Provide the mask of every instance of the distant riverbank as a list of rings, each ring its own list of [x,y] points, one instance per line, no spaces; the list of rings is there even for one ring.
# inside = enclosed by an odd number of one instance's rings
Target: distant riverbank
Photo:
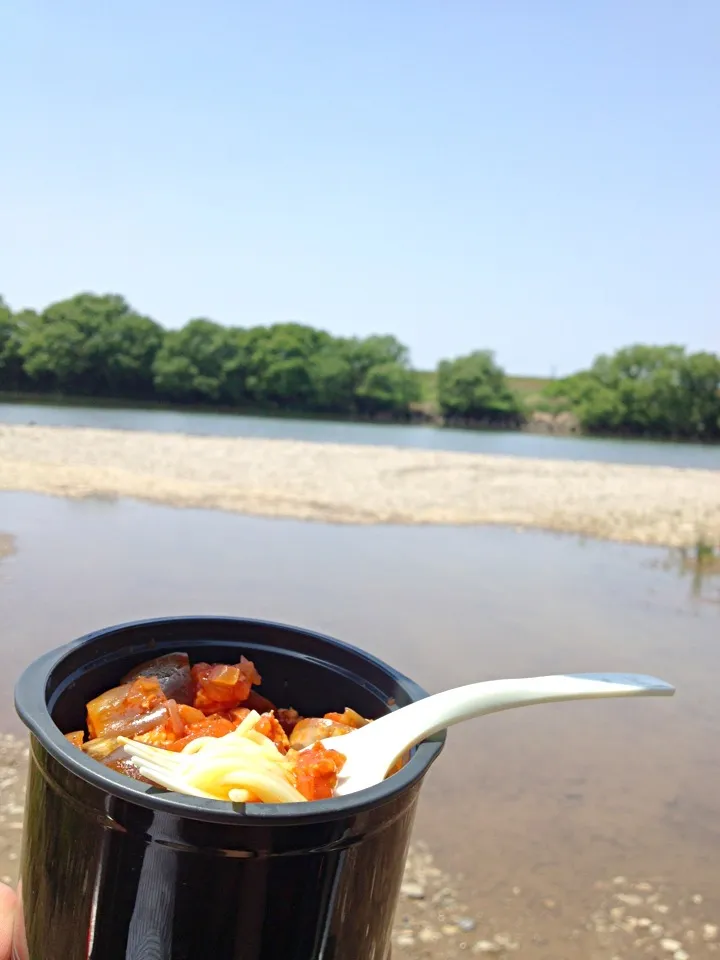
[[[405,448],[553,460],[586,461],[680,468],[720,470],[720,445],[554,435],[547,432],[459,429],[422,424],[363,422],[312,417],[271,416],[213,412],[194,408],[125,406],[99,404],[25,404],[0,402],[0,423],[9,425],[123,430],[159,433],[282,440]]]
[[[357,524],[501,524],[554,530],[615,541],[677,546],[720,542],[720,480],[714,471],[534,459],[299,441],[188,436],[125,431],[17,426],[0,426],[0,489],[72,497],[127,497],[181,507],[210,508],[263,516]]]
[[[366,416],[321,413],[288,409],[234,407],[197,403],[191,405],[148,400],[76,397],[58,394],[0,391],[0,403],[75,408],[89,407],[112,410],[138,410],[245,416],[343,423],[413,425],[460,428],[470,430],[511,430],[522,433],[574,436],[581,433],[577,419],[569,412],[552,413],[531,410],[523,421],[516,424],[504,424],[462,419],[446,420],[441,415],[435,402],[427,401],[411,404],[407,412],[400,414],[382,413]],[[524,384],[524,378],[514,378],[518,384]],[[528,381],[533,385],[544,381],[533,379]]]

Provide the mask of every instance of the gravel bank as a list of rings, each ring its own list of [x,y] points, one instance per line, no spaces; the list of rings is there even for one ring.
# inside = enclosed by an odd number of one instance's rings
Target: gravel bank
[[[503,524],[561,531],[610,540],[672,546],[693,545],[700,536],[711,542],[720,542],[720,473],[712,471],[517,458],[377,447],[310,443],[280,440],[205,437],[87,429],[0,426],[0,489],[73,497],[129,497],[176,506],[220,509],[264,516],[359,524]]]
[[[0,734],[0,880],[5,883],[16,883],[22,834],[26,776],[28,759],[28,748],[26,743],[12,736]]]

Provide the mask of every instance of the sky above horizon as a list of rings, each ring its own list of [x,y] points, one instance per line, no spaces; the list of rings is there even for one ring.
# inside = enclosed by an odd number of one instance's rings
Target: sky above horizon
[[[441,358],[489,347],[511,374],[561,375],[588,365],[595,355],[634,342],[674,343],[720,352],[720,4],[715,0],[606,0],[597,4],[557,0],[410,0],[245,4],[227,0],[90,4],[85,0],[0,0],[0,54],[5,79],[0,88],[0,291],[13,308],[38,307],[81,291],[120,292],[140,311],[173,328],[198,315],[241,326],[298,320],[344,335],[393,333],[410,346],[415,366],[430,368]]]

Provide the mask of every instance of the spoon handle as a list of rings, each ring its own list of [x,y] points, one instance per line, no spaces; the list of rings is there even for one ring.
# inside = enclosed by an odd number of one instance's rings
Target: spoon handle
[[[425,698],[378,719],[364,729],[380,739],[388,753],[397,748],[397,755],[437,732],[465,720],[516,707],[554,701],[637,696],[672,696],[676,688],[665,682],[652,676],[612,673],[589,673],[487,681],[456,688]]]

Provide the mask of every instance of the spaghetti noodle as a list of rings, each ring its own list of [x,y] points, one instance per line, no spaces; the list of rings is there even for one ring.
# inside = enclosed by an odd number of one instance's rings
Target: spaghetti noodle
[[[235,730],[219,738],[205,737],[196,739],[186,745],[179,754],[121,737],[120,741],[136,764],[140,773],[151,781],[172,790],[192,795],[236,802],[264,802],[269,803],[302,802],[311,798],[297,788],[309,766],[304,755],[291,750],[285,756],[272,741],[256,729],[262,717],[255,711],[251,711]],[[326,772],[332,780],[329,796],[345,757],[318,744],[310,750],[311,762],[324,763]]]

